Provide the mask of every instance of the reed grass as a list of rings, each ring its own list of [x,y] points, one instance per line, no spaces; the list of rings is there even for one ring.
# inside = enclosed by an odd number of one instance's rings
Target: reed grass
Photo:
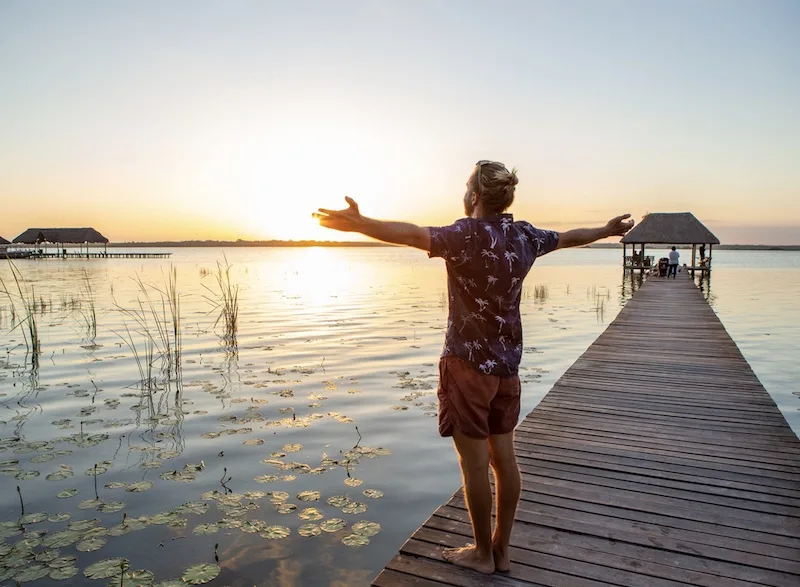
[[[549,296],[549,290],[548,286],[544,284],[534,286],[534,300],[537,302],[544,302],[548,300]]]
[[[20,329],[23,335],[27,353],[31,358],[32,366],[37,367],[41,348],[37,319],[37,311],[41,307],[37,300],[34,287],[30,286],[29,290],[24,287],[24,279],[21,273],[9,258],[9,264],[14,282],[16,293],[10,289],[4,280],[0,276],[0,291],[9,301],[14,320],[11,330]],[[17,316],[24,316],[17,321]],[[18,303],[22,311],[17,308]]]
[[[202,286],[211,294],[203,297],[213,305],[211,312],[219,310],[219,314],[214,324],[215,329],[221,322],[223,326],[222,339],[224,344],[231,349],[235,349],[237,343],[239,304],[239,286],[232,283],[231,278],[231,267],[226,258],[224,264],[217,262],[217,271],[213,274],[216,282],[217,289],[215,290],[205,285]]]
[[[97,334],[97,319],[95,299],[91,284],[90,278],[88,273],[85,269],[83,272],[83,281],[81,294],[82,296],[81,304],[79,304],[84,321],[87,338],[94,340]],[[75,306],[73,297],[73,307]]]

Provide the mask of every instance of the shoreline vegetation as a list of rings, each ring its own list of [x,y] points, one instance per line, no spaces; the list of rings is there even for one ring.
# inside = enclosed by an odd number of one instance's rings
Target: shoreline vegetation
[[[206,240],[175,241],[131,242],[108,243],[108,248],[123,247],[160,247],[164,248],[201,247],[393,247],[397,245],[371,241],[327,241],[305,240],[296,241],[274,240],[262,240],[252,241],[239,239],[234,241]],[[713,250],[770,251],[800,251],[800,245],[744,245],[730,244],[728,245],[716,245]],[[603,249],[621,249],[622,245],[618,243],[594,243],[580,248]],[[690,249],[690,246],[677,246],[678,249]],[[648,245],[652,247],[660,245]]]

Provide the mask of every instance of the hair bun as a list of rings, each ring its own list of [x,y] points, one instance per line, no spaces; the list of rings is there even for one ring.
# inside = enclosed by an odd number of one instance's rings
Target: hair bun
[[[519,181],[517,175],[516,170],[517,172],[516,167],[509,172],[506,180],[509,187],[513,187],[517,185]]]

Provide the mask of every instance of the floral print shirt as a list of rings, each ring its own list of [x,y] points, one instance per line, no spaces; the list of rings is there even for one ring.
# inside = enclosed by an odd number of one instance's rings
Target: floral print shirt
[[[553,251],[558,246],[559,236],[557,232],[538,229],[524,221],[514,221],[511,213],[477,219],[464,218],[447,227],[429,227],[431,240],[430,257],[442,257],[446,263],[448,280],[449,313],[446,337],[442,356],[455,356],[467,362],[483,373],[500,376],[516,376],[521,359],[523,344],[520,302],[523,281],[537,257]]]

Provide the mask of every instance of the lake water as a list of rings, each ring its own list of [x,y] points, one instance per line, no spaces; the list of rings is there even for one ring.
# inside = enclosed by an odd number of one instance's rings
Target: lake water
[[[447,317],[444,263],[412,250],[389,248],[325,249],[260,248],[216,249],[175,249],[171,259],[17,261],[25,293],[34,287],[41,352],[38,366],[32,369],[19,320],[26,312],[0,296],[0,505],[0,584],[22,576],[37,585],[50,582],[49,573],[67,578],[69,585],[104,584],[84,577],[84,570],[103,576],[114,572],[93,563],[124,556],[131,568],[151,571],[156,583],[179,578],[191,567],[198,580],[222,570],[208,585],[366,586],[416,527],[461,484],[451,443],[438,437],[435,405],[436,367]],[[527,279],[522,308],[526,340],[521,371],[524,413],[533,408],[558,378],[614,318],[636,285],[623,279],[619,251],[582,249],[555,253],[540,259]],[[800,334],[800,253],[715,251],[713,276],[704,293],[795,431],[800,431],[800,365],[796,359]],[[218,307],[217,264],[227,261],[238,294],[239,313],[236,345],[226,338]],[[165,301],[171,266],[175,271],[180,304],[181,359],[163,357],[166,341],[175,349],[170,310]],[[8,264],[1,265],[0,277],[15,296],[17,289]],[[25,534],[19,533],[20,496],[24,505]]]

